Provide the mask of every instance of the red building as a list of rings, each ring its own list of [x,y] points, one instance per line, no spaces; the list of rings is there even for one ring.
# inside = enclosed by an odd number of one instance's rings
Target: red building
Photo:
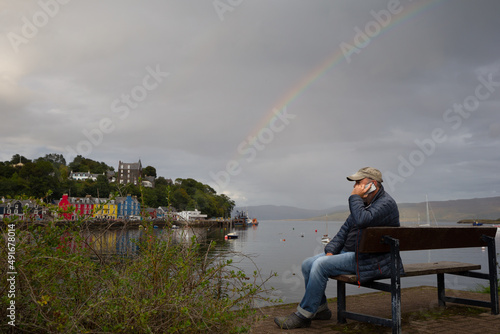
[[[94,204],[95,200],[89,195],[88,195],[84,198],[71,198],[69,199],[70,203],[75,206],[75,213],[80,216],[83,217],[92,217],[94,208]]]
[[[64,194],[58,205],[61,211],[62,216],[67,220],[74,220],[80,217],[92,217],[94,208],[94,202],[95,202],[89,194],[84,198],[68,197],[68,194]]]
[[[67,220],[73,220],[75,215],[74,212],[74,207],[69,201],[68,194],[63,194],[63,198],[59,201],[58,205],[61,213],[63,217]]]

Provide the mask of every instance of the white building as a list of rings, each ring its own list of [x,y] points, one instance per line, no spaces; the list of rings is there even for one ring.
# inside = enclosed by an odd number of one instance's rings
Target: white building
[[[184,220],[190,221],[191,220],[204,219],[208,218],[206,214],[201,214],[201,212],[196,209],[194,210],[196,211],[185,211],[179,212],[176,214]]]
[[[92,174],[89,172],[73,172],[71,171],[69,178],[74,180],[81,181],[87,180],[90,179],[94,181],[98,180],[97,179],[98,174]]]

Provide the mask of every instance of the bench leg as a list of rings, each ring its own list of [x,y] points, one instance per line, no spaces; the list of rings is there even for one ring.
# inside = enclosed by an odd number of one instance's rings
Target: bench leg
[[[399,240],[395,240],[391,242],[391,295],[392,303],[391,301],[392,309],[392,334],[401,334],[402,327],[401,314],[401,290],[400,271],[400,267],[401,263],[398,261],[399,257]]]
[[[445,297],[445,285],[444,274],[442,273],[438,274],[437,273],[437,278],[438,296],[439,307],[444,307],[446,306]]]
[[[495,315],[499,315],[499,305],[498,286],[497,263],[496,253],[495,238],[489,237],[484,236],[483,239],[487,241],[488,247],[489,269],[490,290],[491,304],[491,313]]]
[[[400,334],[402,329],[401,314],[401,289],[400,282],[395,284],[393,282],[391,285],[391,296],[392,300],[391,304],[392,308],[392,334]]]
[[[343,313],[346,309],[346,284],[345,282],[337,281],[337,322],[340,324],[345,324],[346,322],[346,318],[345,318]]]
[[[383,236],[383,242],[390,245],[391,265],[391,284],[392,314],[391,325],[393,334],[401,334],[402,327],[401,314],[401,295],[400,266],[402,265],[400,261],[400,251],[399,240],[388,236]]]

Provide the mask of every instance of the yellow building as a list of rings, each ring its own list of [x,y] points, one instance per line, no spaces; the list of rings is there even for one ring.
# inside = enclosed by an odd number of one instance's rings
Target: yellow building
[[[94,212],[92,217],[94,218],[101,219],[116,219],[117,217],[117,205],[115,201],[115,200],[108,199],[104,198],[97,198],[95,203],[94,206]]]

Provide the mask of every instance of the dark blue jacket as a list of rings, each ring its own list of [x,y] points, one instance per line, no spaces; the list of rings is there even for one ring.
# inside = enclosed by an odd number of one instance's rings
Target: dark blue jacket
[[[325,253],[339,254],[344,247],[347,238],[350,231],[354,229],[358,229],[356,241],[356,273],[359,281],[364,282],[379,278],[390,277],[390,253],[358,253],[358,246],[364,228],[380,226],[389,226],[400,227],[398,206],[393,198],[381,187],[373,200],[369,205],[365,205],[361,197],[357,195],[351,195],[349,198],[350,215],[335,236],[325,247]]]

